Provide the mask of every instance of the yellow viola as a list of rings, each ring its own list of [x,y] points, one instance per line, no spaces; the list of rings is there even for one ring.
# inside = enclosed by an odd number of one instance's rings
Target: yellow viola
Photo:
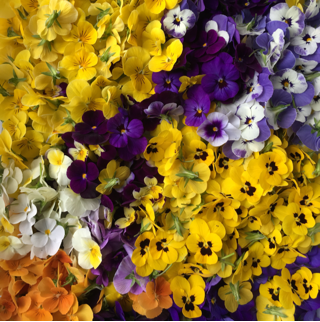
[[[180,40],[176,39],[170,39],[165,45],[161,55],[159,56],[155,56],[150,60],[149,67],[152,72],[169,71],[171,71],[178,58],[181,56],[183,50],[183,46]]]

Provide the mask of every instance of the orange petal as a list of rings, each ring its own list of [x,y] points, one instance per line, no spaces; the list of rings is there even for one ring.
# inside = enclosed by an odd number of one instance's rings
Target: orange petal
[[[2,289],[8,287],[11,280],[11,277],[8,271],[6,271],[1,268],[0,269],[0,288]]]
[[[74,302],[74,298],[73,294],[69,294],[67,295],[61,295],[59,299],[59,311],[63,314],[67,314],[70,309],[72,306]]]
[[[161,308],[168,309],[172,306],[173,303],[171,297],[169,296],[159,296],[158,299],[159,305]]]
[[[146,313],[146,317],[149,319],[153,319],[159,316],[162,312],[162,308],[158,307],[156,308],[151,310],[147,310]]]
[[[141,293],[138,297],[138,302],[141,307],[147,310],[150,310],[156,308],[158,305],[158,303],[154,296],[153,298],[152,298],[148,296],[148,294],[144,292],[145,293]]]
[[[166,281],[167,280],[163,277],[161,276],[157,278],[155,282],[156,284],[156,294],[158,295],[167,296],[171,294],[172,293],[170,287],[170,283]]]
[[[53,288],[55,288],[55,286],[53,282],[49,277],[46,277],[42,279],[38,286],[38,288],[40,292],[42,297],[49,297],[53,295],[53,294],[51,290]]]
[[[51,298],[47,298],[43,303],[43,308],[51,313],[56,311],[58,307],[59,303],[59,299],[57,297],[53,297]]]
[[[52,321],[53,319],[53,318],[50,312],[49,312],[43,308],[41,308],[35,307],[24,314],[29,320],[34,321]]]
[[[25,313],[29,308],[31,304],[31,298],[27,296],[23,296],[17,299],[17,301],[18,309],[19,313]]]

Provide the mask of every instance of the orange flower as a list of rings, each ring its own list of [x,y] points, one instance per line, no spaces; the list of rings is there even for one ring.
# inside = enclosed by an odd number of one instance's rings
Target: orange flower
[[[8,271],[11,276],[19,276],[25,282],[30,285],[36,284],[39,277],[43,275],[44,262],[35,258],[31,261],[30,256],[28,253],[24,258],[17,260],[4,261],[0,263],[0,266],[6,271]]]
[[[42,304],[44,300],[43,296],[42,298],[39,291],[38,290],[34,290],[29,292],[26,296],[31,298],[31,303],[30,307],[28,311],[22,314],[22,319],[24,320],[39,321],[51,321],[54,319],[53,318],[50,312],[43,308]]]
[[[60,312],[54,313],[54,320],[57,321],[92,321],[93,319],[93,314],[92,310],[89,305],[85,304],[84,304],[79,307],[77,298],[73,293],[74,299],[74,303],[70,310],[66,315],[62,315]]]
[[[68,275],[68,272],[65,267],[63,263],[67,263],[71,264],[73,262],[70,258],[63,250],[59,250],[56,254],[48,259],[45,263],[45,267],[43,271],[43,277],[48,277],[52,279],[58,278],[57,277],[57,271],[59,271],[60,278],[63,282]]]
[[[3,289],[9,286],[10,280],[11,282],[11,277],[8,271],[5,270],[0,267],[0,289]]]
[[[159,277],[153,282],[148,282],[146,287],[146,291],[138,295],[128,294],[133,301],[133,309],[140,314],[145,316],[150,319],[155,318],[161,314],[163,309],[169,309],[173,303],[170,294],[172,293],[170,287],[170,283],[166,281],[164,277]]]
[[[1,295],[0,300],[0,320],[3,321],[9,320],[12,316],[16,309],[16,308],[12,300],[10,293],[6,290],[4,290]]]
[[[61,314],[65,315],[70,309],[74,303],[74,299],[73,294],[69,294],[67,290],[63,287],[55,286],[53,282],[49,277],[44,277],[41,281],[38,286],[39,291],[41,296],[45,299],[43,303],[43,308],[48,311],[52,313],[56,312],[59,310]]]

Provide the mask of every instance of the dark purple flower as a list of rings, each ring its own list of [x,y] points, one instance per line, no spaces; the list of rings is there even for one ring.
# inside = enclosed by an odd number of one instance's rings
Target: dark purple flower
[[[255,70],[258,74],[262,72],[262,68],[255,56],[253,50],[250,48],[246,46],[247,45],[242,43],[237,45],[236,49],[235,58],[235,65],[241,74],[241,78],[245,81],[247,81],[251,78],[253,78]]]
[[[111,145],[118,148],[118,153],[121,158],[127,161],[131,160],[137,155],[143,153],[147,145],[147,139],[142,136],[144,130],[142,121],[135,119],[131,120],[120,113],[108,120],[107,130],[111,133],[109,141]]]
[[[211,61],[203,64],[202,68],[202,72],[206,74],[202,80],[202,86],[206,93],[208,93],[211,100],[225,101],[229,99],[234,97],[239,91],[239,87],[236,82],[239,77],[239,73],[233,64],[233,59],[229,54],[225,53],[221,53],[215,58]]]
[[[188,91],[188,98],[185,102],[185,107],[184,107],[186,119],[185,124],[189,126],[200,126],[206,119],[205,113],[208,113],[210,109],[210,99],[208,95],[204,91],[200,85],[192,86]]]
[[[97,167],[94,163],[90,162],[87,165],[84,161],[76,160],[70,166],[67,171],[67,176],[70,180],[70,187],[75,193],[80,194],[82,198],[88,198],[90,199],[98,197],[100,193],[95,190],[98,184],[94,182],[99,176],[99,171]]]
[[[191,44],[191,48],[196,49],[193,51],[193,55],[198,61],[202,62],[206,62],[214,58],[217,53],[226,45],[225,39],[223,37],[219,37],[216,31],[214,30],[210,30],[207,32],[203,30],[202,30],[199,35],[196,41]]]
[[[155,91],[156,93],[160,93],[166,91],[171,91],[177,93],[180,87],[181,83],[179,79],[182,75],[183,77],[183,72],[179,70],[173,70],[175,71],[168,72],[164,71],[152,73],[152,81],[156,84],[157,84],[155,87]]]
[[[106,120],[104,116],[102,111],[99,110],[95,111],[88,111],[84,113],[82,117],[83,123],[79,123],[75,125],[75,131],[72,135],[73,139],[76,141],[84,144],[95,145],[101,144],[107,141],[109,135],[107,132],[107,126],[108,120]]]

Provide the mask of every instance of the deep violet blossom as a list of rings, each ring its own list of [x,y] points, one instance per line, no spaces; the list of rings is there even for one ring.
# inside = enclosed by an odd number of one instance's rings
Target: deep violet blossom
[[[160,93],[166,91],[171,91],[177,93],[180,87],[181,83],[182,82],[178,79],[183,75],[183,72],[179,70],[175,70],[177,71],[165,72],[167,71],[156,72],[152,74],[152,81],[156,84],[157,84],[155,87],[155,91],[156,93]]]
[[[239,72],[233,64],[233,59],[229,54],[225,53],[220,53],[217,57],[210,61],[203,64],[202,68],[202,72],[206,74],[203,78],[201,84],[206,93],[208,93],[211,100],[225,101],[233,97],[237,94],[239,90],[239,86],[236,81],[239,79]]]

